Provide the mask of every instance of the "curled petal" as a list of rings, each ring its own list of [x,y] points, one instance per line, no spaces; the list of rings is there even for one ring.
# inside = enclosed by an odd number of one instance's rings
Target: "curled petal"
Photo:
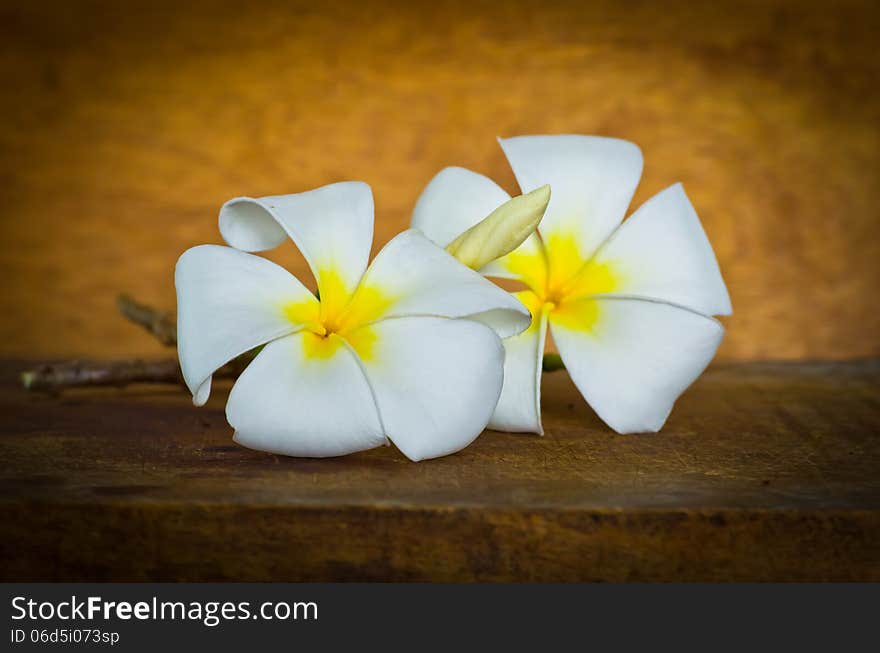
[[[353,324],[365,324],[392,317],[414,316],[457,317],[472,317],[488,324],[503,337],[518,333],[528,327],[531,318],[527,309],[514,297],[477,273],[463,265],[416,230],[408,230],[396,236],[379,253],[371,265],[346,312],[346,319]]]
[[[539,230],[549,250],[556,239],[574,239],[571,245],[576,251],[578,260],[586,261],[621,222],[641,176],[643,155],[635,144],[623,140],[593,136],[569,135],[549,135],[545,136],[523,136],[499,140],[523,192],[528,192],[548,183],[552,189],[552,196]]]
[[[357,285],[367,265],[372,241],[374,205],[370,186],[361,182],[340,182],[297,194],[257,198],[242,197],[229,200],[220,210],[219,227],[224,238],[231,246],[244,251],[259,251],[276,247],[288,235],[301,251],[316,278],[322,301],[322,310],[336,310],[345,303]]]
[[[559,352],[574,382],[589,404],[607,424],[620,433],[655,432],[663,426],[677,398],[703,371],[713,357],[723,337],[723,327],[715,320],[686,309],[661,302],[633,299],[597,297],[580,301],[550,315],[550,329]]]
[[[637,296],[679,304],[706,315],[728,315],[732,312],[730,299],[712,248],[694,209],[680,184],[675,184],[651,198],[626,220],[601,248],[579,276],[586,288],[595,287],[595,279],[602,276],[611,277],[609,287],[600,290],[616,294]]]
[[[237,356],[274,339],[301,329],[318,316],[318,301],[291,273],[268,260],[227,247],[211,245],[204,245],[187,250],[178,261],[175,272],[178,308],[177,326],[178,350],[182,373],[197,405],[203,405],[209,396],[211,376],[217,369]]]
[[[320,337],[310,332],[301,332],[272,342],[263,349],[237,380],[230,394],[226,410],[228,421],[235,429],[235,441],[247,447],[289,456],[319,457],[338,456],[387,444],[370,387],[355,357],[339,336]]]
[[[503,355],[501,341],[491,329],[472,321],[425,317],[387,319],[350,333],[349,340],[360,358],[376,397],[386,434],[407,457],[415,461],[454,453],[470,444],[486,427],[501,392]]]

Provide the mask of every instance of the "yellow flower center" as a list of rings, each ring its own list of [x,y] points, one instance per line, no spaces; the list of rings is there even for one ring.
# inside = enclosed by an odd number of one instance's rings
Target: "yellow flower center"
[[[614,292],[621,286],[621,272],[611,264],[588,260],[580,250],[577,239],[573,233],[553,233],[543,240],[543,252],[529,253],[514,252],[503,260],[503,264],[509,272],[516,275],[528,285],[530,290],[516,294],[532,313],[535,324],[542,311],[547,311],[555,322],[574,329],[591,331],[599,317],[599,306],[591,299],[592,295]]]
[[[315,359],[327,359],[334,355],[345,340],[365,360],[372,359],[376,352],[376,335],[370,325],[381,317],[393,303],[393,299],[376,287],[360,284],[353,293],[347,292],[341,276],[335,269],[326,269],[318,273],[320,297],[318,302],[311,301],[288,303],[282,309],[289,322],[303,326],[304,335],[303,344],[306,356]]]

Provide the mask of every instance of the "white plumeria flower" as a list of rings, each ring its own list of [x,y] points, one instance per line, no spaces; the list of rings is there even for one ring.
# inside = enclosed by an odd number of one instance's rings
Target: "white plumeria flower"
[[[484,275],[519,280],[529,289],[515,294],[530,308],[534,319],[529,331],[504,341],[506,355],[503,393],[489,427],[501,430],[543,433],[540,411],[540,386],[547,325],[565,365],[581,394],[607,424],[620,433],[657,431],[663,426],[677,397],[705,370],[723,338],[723,326],[709,315],[730,315],[731,303],[710,244],[680,183],[672,186],[650,199],[621,224],[642,172],[642,155],[636,144],[592,135],[519,136],[499,141],[524,193],[547,183],[553,188],[550,202],[538,231],[516,250],[481,269]],[[415,206],[412,223],[442,247],[509,197],[489,178],[461,168],[446,168],[430,182]]]
[[[233,358],[265,344],[233,386],[225,410],[238,444],[284,455],[319,457],[340,455],[388,444],[388,437],[412,461],[440,456],[465,448],[485,428],[502,388],[503,350],[500,339],[524,331],[531,315],[520,302],[461,263],[413,229],[391,239],[367,269],[373,231],[373,198],[368,184],[345,181],[300,194],[230,200],[220,209],[220,231],[229,246],[202,245],[186,251],[178,261],[175,278],[178,300],[178,347],[182,373],[197,406],[206,403],[213,373]],[[303,254],[317,281],[320,300],[283,268],[250,252],[271,249],[289,236]]]

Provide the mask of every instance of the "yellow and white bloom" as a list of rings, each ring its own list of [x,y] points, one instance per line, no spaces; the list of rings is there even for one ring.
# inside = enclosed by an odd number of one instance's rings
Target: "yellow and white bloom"
[[[207,401],[213,372],[238,355],[265,345],[237,380],[229,396],[226,413],[238,444],[284,455],[320,457],[342,455],[393,442],[412,461],[445,455],[463,449],[486,427],[502,388],[503,350],[500,338],[523,332],[531,316],[520,302],[459,262],[415,230],[403,232],[390,241],[367,268],[373,232],[373,198],[368,184],[346,181],[295,195],[232,199],[220,209],[220,232],[231,247],[206,245],[190,249],[178,260],[175,277],[178,299],[178,347],[183,376],[198,406]],[[290,236],[315,274],[320,300],[283,268],[250,252],[273,248]]]
[[[548,326],[563,361],[581,394],[607,424],[620,433],[656,431],[663,426],[677,397],[699,376],[713,357],[723,337],[723,326],[710,316],[731,314],[731,303],[710,244],[680,183],[657,194],[622,222],[641,175],[643,158],[636,144],[592,135],[519,136],[499,141],[524,193],[549,183],[553,193],[538,232],[516,250],[481,269],[484,275],[519,280],[529,288],[516,294],[533,314],[533,324],[524,334],[504,340],[506,356],[503,392],[489,428],[542,433],[540,402],[542,359]],[[415,206],[412,224],[442,247],[509,197],[489,178],[461,168],[446,168],[430,182]]]

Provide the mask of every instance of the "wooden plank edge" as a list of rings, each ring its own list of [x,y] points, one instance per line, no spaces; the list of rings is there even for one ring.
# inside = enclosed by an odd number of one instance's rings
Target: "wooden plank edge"
[[[80,504],[47,505],[43,502],[1,502],[0,507],[0,555],[3,581],[537,581],[880,581],[880,512],[872,510],[616,509],[588,510],[363,507],[301,507],[116,503],[97,507]]]

